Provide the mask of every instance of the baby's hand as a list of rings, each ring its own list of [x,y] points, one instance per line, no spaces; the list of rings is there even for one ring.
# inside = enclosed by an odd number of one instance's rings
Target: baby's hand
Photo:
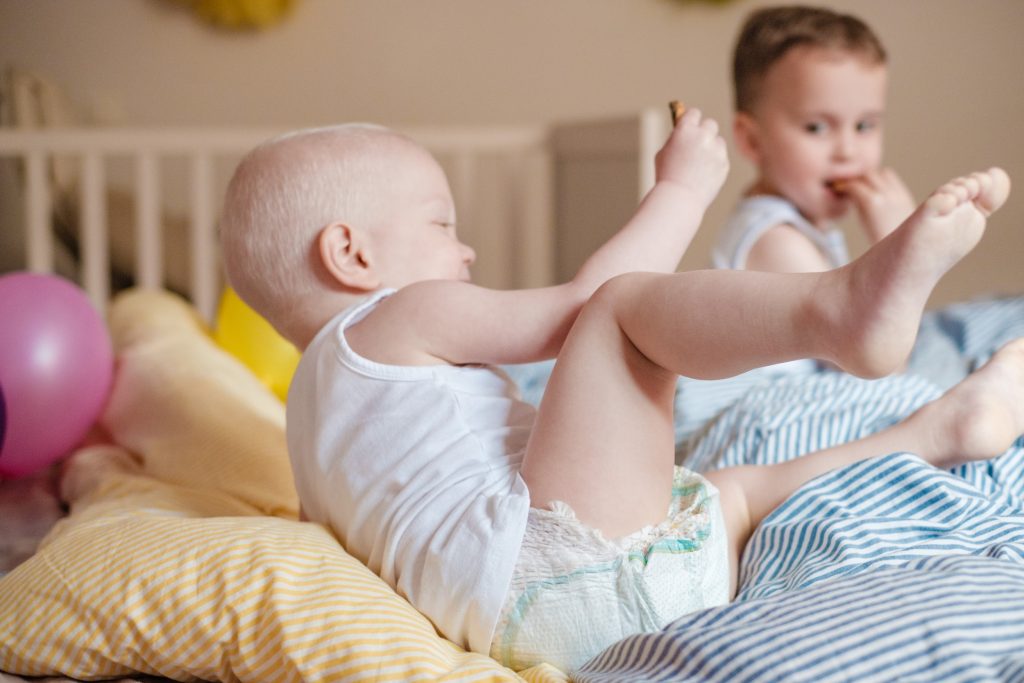
[[[711,202],[720,189],[726,177],[729,167],[725,141],[719,133],[718,125],[713,119],[704,117],[699,109],[688,108],[673,129],[671,135],[655,157],[656,181],[674,183],[695,195],[705,206]]]
[[[879,241],[892,231],[911,215],[915,208],[914,200],[909,190],[895,171],[889,168],[883,168],[868,172],[863,176],[845,181],[843,190],[853,201],[865,230],[872,243]]]

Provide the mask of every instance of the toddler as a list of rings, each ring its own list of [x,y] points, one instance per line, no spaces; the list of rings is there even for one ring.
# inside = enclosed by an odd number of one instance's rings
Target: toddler
[[[409,600],[450,640],[519,669],[544,661],[568,670],[630,633],[657,629],[686,612],[727,602],[735,591],[738,556],[757,523],[802,483],[834,467],[898,450],[911,450],[939,467],[1000,454],[1024,428],[1024,343],[1008,345],[983,369],[903,422],[873,436],[777,466],[723,469],[705,477],[675,467],[672,406],[677,375],[716,379],[787,359],[818,356],[862,376],[880,376],[897,367],[911,347],[925,300],[938,279],[979,241],[988,215],[1006,200],[1010,181],[999,168],[962,177],[943,185],[889,237],[843,268],[817,273],[786,274],[738,271],[673,272],[728,171],[725,145],[714,122],[693,108],[683,116],[656,157],[656,182],[628,223],[592,255],[568,283],[533,290],[495,291],[470,284],[473,250],[458,240],[453,200],[443,170],[425,149],[398,133],[377,126],[347,125],[296,132],[258,146],[239,164],[227,191],[221,227],[225,268],[234,290],[304,352],[287,397],[287,436],[292,466],[305,516],[330,528],[346,548]],[[557,362],[539,409],[520,402],[512,382],[494,366],[556,357]]]
[[[860,19],[823,8],[788,6],[754,10],[742,28],[735,48],[733,67],[735,99],[734,139],[739,151],[757,167],[757,177],[718,236],[711,255],[714,267],[782,272],[822,271],[849,261],[845,238],[834,222],[854,206],[870,243],[881,240],[913,211],[913,198],[895,171],[881,166],[887,78],[886,53],[877,36]]]

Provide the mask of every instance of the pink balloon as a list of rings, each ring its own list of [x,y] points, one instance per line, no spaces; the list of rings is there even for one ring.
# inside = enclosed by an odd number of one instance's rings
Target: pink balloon
[[[110,339],[103,320],[81,289],[61,277],[29,273],[14,273],[0,277],[0,382],[4,404],[5,427],[0,445],[0,476],[21,476],[41,469],[67,455],[83,438],[102,411],[111,387],[113,371],[113,355]]]
[[[2,451],[6,429],[6,403],[3,394],[3,388],[0,384],[0,453]]]

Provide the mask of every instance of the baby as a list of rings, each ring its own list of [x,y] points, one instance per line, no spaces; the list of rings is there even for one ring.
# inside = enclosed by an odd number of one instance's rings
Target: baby
[[[886,52],[877,36],[858,18],[823,8],[787,6],[757,9],[746,20],[735,46],[733,67],[735,100],[734,140],[741,153],[756,166],[758,176],[718,235],[711,257],[715,267],[786,272],[822,271],[848,262],[845,238],[834,222],[854,206],[870,243],[878,242],[911,214],[915,203],[896,171],[882,166],[883,136],[887,80]]]
[[[727,172],[726,148],[715,123],[693,108],[685,113],[656,157],[656,182],[628,223],[588,259],[571,282],[534,290],[494,291],[470,283],[474,251],[458,240],[453,200],[443,170],[425,149],[385,127],[350,125],[301,131],[268,141],[241,161],[227,191],[221,225],[225,269],[236,292],[304,352],[287,397],[287,432],[291,462],[305,515],[333,530],[341,543],[413,604],[450,640],[519,669],[544,661],[568,670],[630,633],[653,630],[690,611],[727,602],[734,593],[739,553],[758,522],[801,484],[832,468],[884,453],[909,449],[939,467],[997,455],[1023,430],[1024,343],[1008,345],[984,369],[897,425],[864,439],[775,466],[723,469],[705,477],[675,467],[672,407],[677,375],[720,379],[761,365],[804,357],[822,358],[858,375],[876,377],[896,369],[911,347],[925,301],[938,279],[980,240],[988,215],[1006,201],[1010,180],[999,168],[964,176],[942,186],[888,238],[845,267],[818,273],[786,274],[737,271],[674,271]],[[540,408],[521,403],[509,378],[494,366],[558,357]]]

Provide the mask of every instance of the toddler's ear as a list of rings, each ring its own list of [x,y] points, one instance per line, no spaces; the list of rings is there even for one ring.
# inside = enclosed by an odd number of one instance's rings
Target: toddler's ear
[[[745,112],[737,112],[733,121],[733,137],[737,149],[743,156],[756,165],[760,165],[760,151],[758,125],[756,120],[749,114]]]
[[[368,242],[361,230],[340,222],[334,222],[321,229],[318,239],[319,255],[324,266],[333,278],[345,287],[365,291],[371,291],[379,288],[381,283],[374,270],[368,251]]]

